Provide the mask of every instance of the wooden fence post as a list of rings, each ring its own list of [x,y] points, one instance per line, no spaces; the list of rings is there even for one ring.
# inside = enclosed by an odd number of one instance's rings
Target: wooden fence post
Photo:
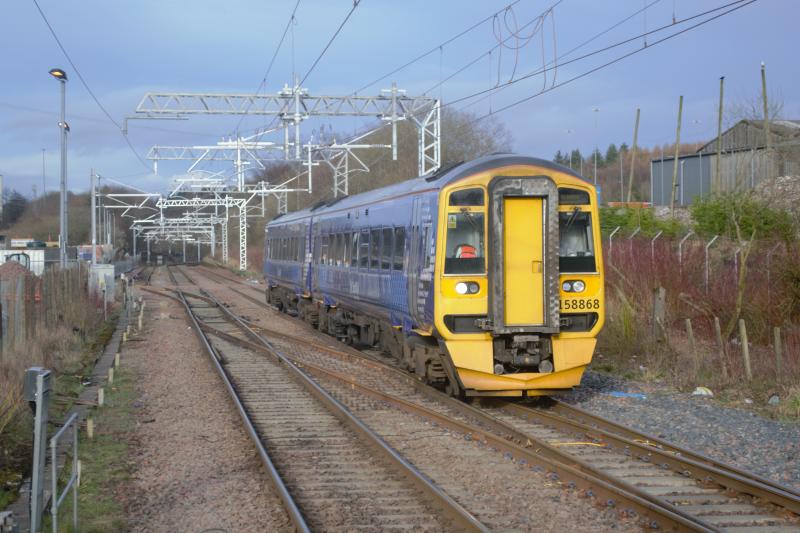
[[[752,381],[752,372],[751,367],[748,341],[746,327],[744,319],[739,319],[740,338],[742,345],[742,352],[744,360],[746,374],[748,381]]]
[[[715,316],[714,321],[715,334],[717,342],[719,355],[721,364],[721,368],[724,379],[728,379],[728,372],[726,359],[726,355],[724,343],[722,338],[721,329],[719,318]]]
[[[685,320],[685,325],[687,336],[689,341],[694,371],[695,377],[699,371],[700,363],[699,358],[697,352],[693,330],[691,321],[690,317]]]
[[[775,352],[776,374],[778,379],[782,378],[781,377],[782,371],[782,350],[781,327],[774,327],[774,348]]]
[[[654,338],[659,342],[664,341],[665,333],[666,297],[666,289],[660,286],[654,290],[652,325],[652,333]]]

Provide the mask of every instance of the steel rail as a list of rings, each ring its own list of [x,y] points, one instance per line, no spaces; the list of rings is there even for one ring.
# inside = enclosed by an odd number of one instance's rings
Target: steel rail
[[[208,353],[230,396],[247,430],[266,469],[273,486],[282,502],[292,523],[298,532],[305,533],[311,531],[274,465],[255,428],[233,384],[221,364],[222,358],[208,339],[185,297],[182,291],[178,290],[177,295],[184,307],[198,339]]]
[[[169,265],[166,265],[166,269],[171,281],[174,285],[178,286],[178,283],[176,278]]]
[[[663,466],[704,483],[712,483],[720,485],[726,489],[757,497],[764,501],[786,509],[796,514],[800,514],[800,499],[786,490],[769,485],[765,485],[755,479],[752,475],[735,473],[729,469],[721,469],[689,457],[680,456],[668,451],[597,428],[551,413],[543,409],[535,409],[505,401],[498,408],[514,416],[529,420],[533,420],[543,425],[556,428],[562,431],[581,434],[611,444],[616,448],[636,452],[638,457],[650,462]]]
[[[188,283],[192,285],[196,285],[196,284],[193,278],[188,275],[180,266],[176,265],[175,264],[175,269],[186,279]]]
[[[462,530],[469,531],[488,531],[488,529],[470,513],[437,486],[396,451],[337,400],[299,368],[295,362],[255,332],[244,322],[211,295],[206,295],[216,302],[217,308],[247,335],[257,339],[262,343],[262,348],[286,366],[294,378],[307,388],[309,392],[321,402],[346,425],[360,435],[363,442],[392,463],[398,471],[434,501],[436,506]],[[238,342],[237,338],[215,329],[214,333],[234,342]]]
[[[800,502],[800,492],[757,474],[745,471],[734,466],[721,462],[706,455],[683,448],[658,437],[631,428],[562,401],[551,397],[553,403],[548,409],[562,418],[571,419],[593,428],[601,429],[609,433],[618,435],[632,441],[646,445],[679,457],[683,457],[699,463],[703,463],[713,467],[742,477],[746,477],[772,489],[793,496],[795,503]]]
[[[478,411],[468,414],[490,427],[491,432],[476,425],[465,423],[438,412],[367,386],[352,377],[303,361],[296,360],[286,356],[299,368],[315,376],[335,380],[374,398],[390,404],[403,411],[430,419],[440,426],[471,436],[473,440],[486,442],[500,451],[531,464],[547,470],[553,480],[566,480],[570,487],[583,490],[586,495],[597,497],[608,505],[617,506],[618,502],[625,502],[651,526],[677,531],[720,531],[714,527],[686,514],[664,501],[658,501],[646,494],[638,494],[642,490],[617,480],[607,480],[597,475],[598,471],[586,464],[567,456],[557,457],[562,453],[544,442],[521,433],[513,428]],[[206,330],[235,344],[269,354],[273,350],[271,343],[253,331],[230,310],[223,307],[223,311],[233,323],[238,323],[243,332],[255,342],[244,340],[207,325],[203,326]],[[443,394],[445,401],[455,401],[458,407],[469,407]]]

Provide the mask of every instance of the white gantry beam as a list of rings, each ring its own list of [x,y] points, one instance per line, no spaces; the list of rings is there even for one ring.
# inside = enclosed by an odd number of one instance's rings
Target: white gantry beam
[[[198,114],[209,115],[262,115],[293,116],[296,112],[296,104],[299,99],[299,113],[306,116],[359,116],[385,118],[422,114],[424,109],[433,107],[437,100],[430,97],[416,97],[400,94],[372,96],[317,96],[309,95],[306,90],[286,87],[279,93],[262,95],[218,93],[146,93],[136,108],[136,113],[155,115],[165,114],[174,115]]]

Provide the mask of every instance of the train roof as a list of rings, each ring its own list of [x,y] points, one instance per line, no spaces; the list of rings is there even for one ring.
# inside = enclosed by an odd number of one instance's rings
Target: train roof
[[[533,165],[555,170],[582,180],[586,179],[567,167],[547,160],[538,158],[508,153],[499,153],[482,157],[471,161],[443,167],[432,173],[355,195],[343,197],[319,203],[313,206],[277,217],[273,221],[284,223],[302,219],[312,215],[322,214],[330,210],[349,209],[361,205],[372,203],[388,196],[396,196],[424,190],[438,190],[464,177],[496,167],[502,167],[514,165]]]

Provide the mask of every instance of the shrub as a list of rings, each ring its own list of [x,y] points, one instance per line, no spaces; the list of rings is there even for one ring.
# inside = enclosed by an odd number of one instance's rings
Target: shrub
[[[788,244],[795,240],[797,231],[789,213],[785,211],[771,208],[765,201],[761,200],[749,193],[736,192],[717,195],[703,199],[696,199],[690,208],[691,215],[695,222],[695,231],[702,236],[720,235],[735,239],[736,231],[733,217],[735,213],[743,236],[748,236],[754,233],[761,240],[779,240]]]
[[[664,237],[673,237],[683,232],[683,226],[676,219],[656,219],[653,208],[624,208],[600,207],[600,214],[601,229],[604,235],[608,235],[617,227],[621,227],[623,232],[630,233],[641,227],[640,235],[650,237],[662,230]]]

